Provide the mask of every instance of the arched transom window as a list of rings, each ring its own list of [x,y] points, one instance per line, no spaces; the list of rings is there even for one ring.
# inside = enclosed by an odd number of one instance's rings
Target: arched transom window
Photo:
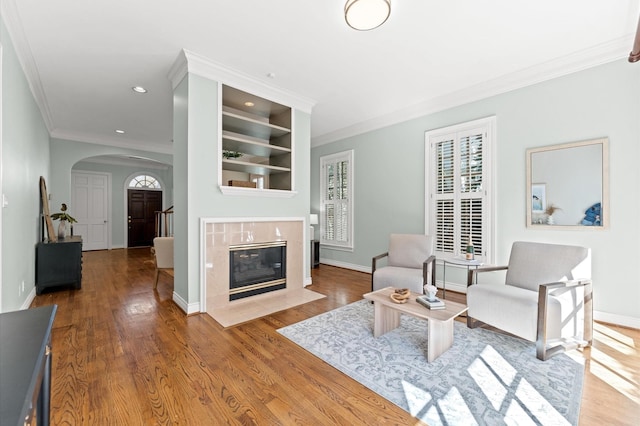
[[[157,179],[151,176],[147,175],[140,175],[135,177],[130,181],[129,186],[131,188],[140,188],[157,189],[161,189],[161,186]]]

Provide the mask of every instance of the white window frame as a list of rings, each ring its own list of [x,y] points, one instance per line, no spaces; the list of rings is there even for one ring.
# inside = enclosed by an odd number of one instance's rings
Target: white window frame
[[[320,244],[331,248],[349,251],[353,251],[354,245],[353,240],[354,194],[354,150],[349,150],[320,157]],[[336,200],[328,200],[324,198],[327,193],[326,182],[327,165],[332,164],[336,164],[345,160],[348,164],[347,173],[347,198],[340,201],[341,203],[346,204],[347,216],[347,222],[346,241],[329,240],[325,238],[327,226],[326,219],[326,210],[328,205],[336,205]],[[335,223],[333,228],[336,229]]]
[[[495,205],[494,192],[495,178],[494,159],[496,130],[496,116],[489,117],[425,132],[425,229],[427,234],[433,235],[437,239],[437,218],[436,211],[438,198],[437,191],[436,144],[452,138],[455,142],[454,181],[458,183],[454,192],[454,217],[459,218],[462,210],[460,200],[469,197],[468,192],[465,197],[460,189],[461,184],[460,175],[460,162],[459,155],[460,139],[471,134],[475,134],[479,131],[483,133],[482,176],[482,191],[471,196],[482,200],[481,252],[476,252],[476,258],[486,263],[495,263]],[[440,259],[449,259],[462,255],[462,245],[455,243],[466,237],[462,232],[462,227],[459,220],[454,220],[454,249],[452,253],[441,251],[436,247],[436,256]]]
[[[162,190],[162,183],[157,177],[152,175],[148,173],[138,173],[128,179],[128,183],[127,189],[151,190],[160,191]],[[152,183],[158,186],[147,186],[149,185],[141,186],[136,185],[139,183],[146,183],[148,178],[153,179]],[[144,177],[144,181],[137,179],[143,177]]]

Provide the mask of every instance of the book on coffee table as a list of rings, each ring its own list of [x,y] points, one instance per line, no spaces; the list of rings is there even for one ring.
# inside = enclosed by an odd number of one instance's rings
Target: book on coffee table
[[[416,299],[417,302],[422,305],[432,310],[443,309],[445,309],[445,302],[437,298],[433,299],[435,300],[430,300],[425,296],[418,296]]]

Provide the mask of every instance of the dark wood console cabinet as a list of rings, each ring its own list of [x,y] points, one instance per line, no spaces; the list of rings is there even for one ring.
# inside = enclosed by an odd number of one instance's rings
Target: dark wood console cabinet
[[[320,263],[320,241],[312,240],[311,243],[311,267],[314,268],[318,268]]]
[[[38,243],[36,247],[36,272],[35,276],[36,286],[36,292],[39,296],[45,288],[71,285],[77,289],[81,289],[82,269],[82,239],[79,235],[57,240],[56,242],[45,241]]]
[[[51,331],[57,308],[56,304],[42,307],[0,314],[0,392],[0,425],[7,426],[48,426],[50,422],[51,358]]]

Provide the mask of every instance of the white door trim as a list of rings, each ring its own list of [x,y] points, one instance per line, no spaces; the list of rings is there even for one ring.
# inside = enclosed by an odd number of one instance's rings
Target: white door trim
[[[106,177],[107,183],[106,193],[107,197],[106,210],[105,215],[107,223],[106,229],[107,235],[106,237],[107,245],[106,249],[111,250],[112,248],[112,233],[111,229],[112,213],[112,174],[107,172],[101,172],[78,170],[72,170],[71,175],[71,181],[73,186],[74,178],[72,177],[76,174],[81,174],[95,176]],[[72,199],[75,192],[72,186]],[[83,243],[83,251],[85,249]]]

